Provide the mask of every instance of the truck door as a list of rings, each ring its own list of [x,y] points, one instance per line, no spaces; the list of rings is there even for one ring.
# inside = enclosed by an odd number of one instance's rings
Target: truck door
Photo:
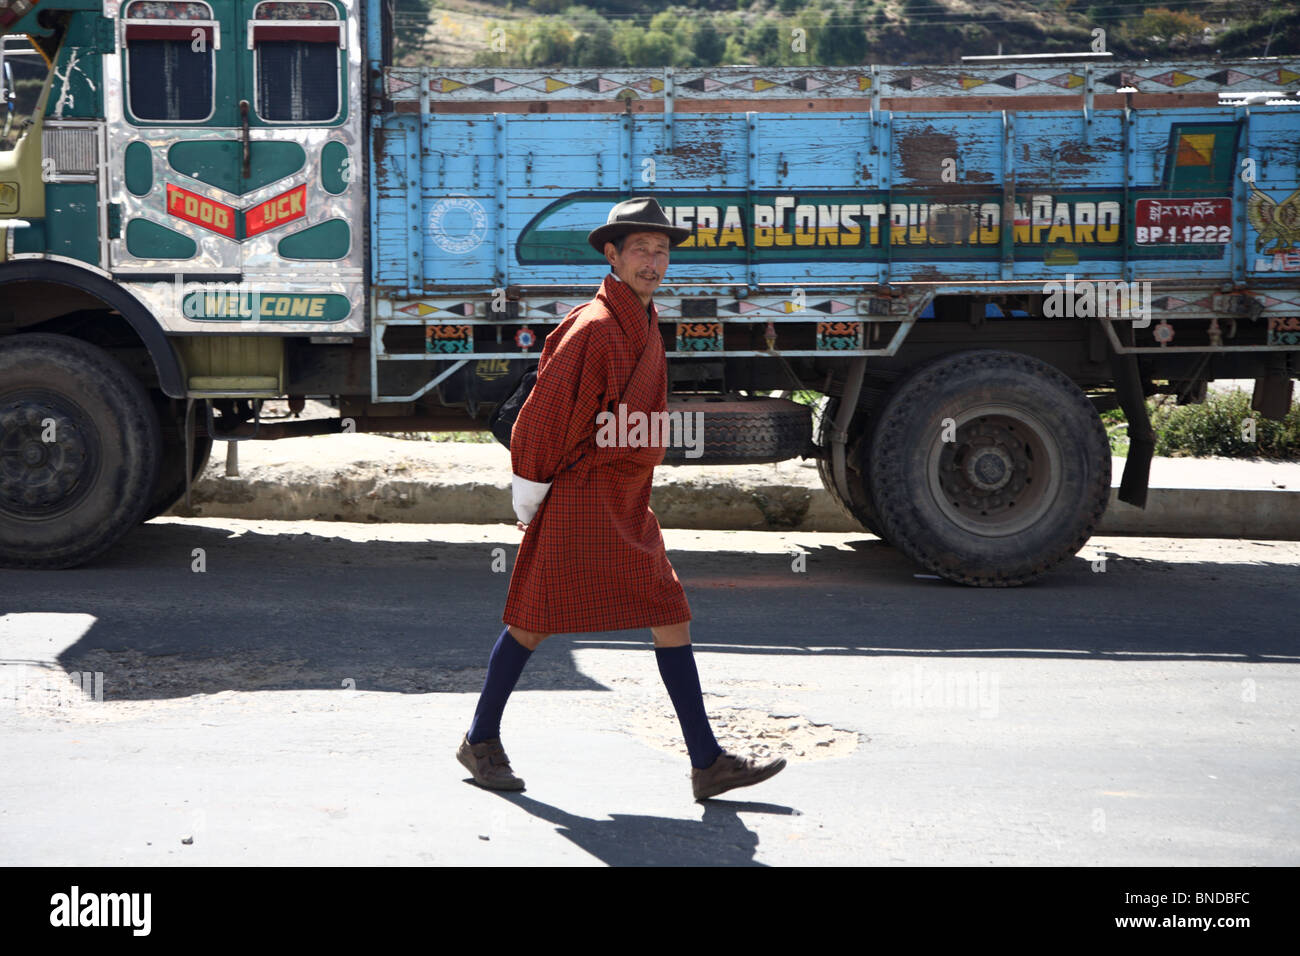
[[[206,2],[202,0],[126,0],[121,19],[123,87],[119,135],[110,130],[110,167],[123,208],[121,238],[113,244],[114,270],[122,282],[132,273],[157,288],[160,269],[235,295],[172,294],[159,313],[166,326],[176,331],[214,331],[256,323],[261,331],[362,332],[363,204],[359,145],[359,29],[350,4],[339,0]]]

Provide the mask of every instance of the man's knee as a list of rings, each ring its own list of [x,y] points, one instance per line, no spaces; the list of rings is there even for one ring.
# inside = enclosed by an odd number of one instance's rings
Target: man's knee
[[[519,643],[530,650],[535,650],[540,643],[547,638],[550,634],[529,631],[515,626],[509,626],[511,633]]]
[[[690,621],[655,627],[651,628],[653,642],[656,647],[673,647],[691,644],[690,631]]]

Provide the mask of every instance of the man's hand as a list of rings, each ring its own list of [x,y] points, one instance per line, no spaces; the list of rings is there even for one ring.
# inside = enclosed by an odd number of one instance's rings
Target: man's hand
[[[518,530],[526,532],[528,525],[526,525],[522,522],[517,521],[517,526]]]
[[[512,482],[512,493],[513,505],[521,530],[532,520],[550,488],[552,482],[537,482],[525,479],[518,475],[513,475]]]

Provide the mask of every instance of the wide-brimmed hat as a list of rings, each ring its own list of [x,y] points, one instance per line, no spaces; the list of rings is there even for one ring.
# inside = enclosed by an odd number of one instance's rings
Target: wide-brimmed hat
[[[672,246],[678,245],[691,235],[692,230],[672,225],[657,200],[652,197],[634,197],[618,203],[610,210],[606,224],[595,229],[588,236],[589,244],[603,256],[605,243],[632,232],[647,231],[661,232],[667,235]]]

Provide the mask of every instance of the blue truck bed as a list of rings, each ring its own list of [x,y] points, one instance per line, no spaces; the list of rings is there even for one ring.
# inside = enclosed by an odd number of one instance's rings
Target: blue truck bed
[[[702,288],[923,284],[955,289],[1076,276],[1217,284],[1279,278],[1292,287],[1300,273],[1293,248],[1300,226],[1296,155],[1300,147],[1300,114],[1295,105],[1220,106],[1219,93],[1239,88],[1285,91],[1300,81],[1300,64],[1259,66],[1245,62],[954,68],[720,68],[705,70],[576,71],[388,68],[384,79],[389,108],[372,125],[373,281],[380,294],[400,298],[440,293],[598,283],[606,267],[584,239],[616,200],[631,194],[652,194],[695,235],[674,252],[668,284]]]

